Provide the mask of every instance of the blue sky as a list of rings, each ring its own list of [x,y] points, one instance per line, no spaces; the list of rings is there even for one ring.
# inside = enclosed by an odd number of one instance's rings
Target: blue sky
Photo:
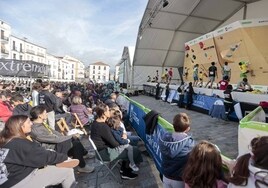
[[[24,37],[28,38],[28,41],[32,42],[47,48],[47,52],[59,56],[70,55],[82,61],[86,65],[98,61],[102,61],[113,66],[120,60],[124,46],[135,46],[138,28],[148,1],[146,0],[0,0],[0,19],[11,25],[13,35],[23,38]]]

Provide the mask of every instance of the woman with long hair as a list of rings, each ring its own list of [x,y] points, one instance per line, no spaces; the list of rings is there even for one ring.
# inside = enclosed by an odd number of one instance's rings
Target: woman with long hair
[[[110,113],[109,108],[106,104],[100,103],[94,110],[96,114],[96,120],[92,123],[91,132],[91,138],[94,142],[99,152],[102,156],[102,158],[106,159],[107,160],[113,160],[119,158],[124,160],[128,160],[127,150],[123,149],[119,149],[119,144],[115,139],[112,133],[110,128],[107,124],[106,122],[110,117]],[[128,163],[125,161],[123,161],[121,171],[121,177],[124,179],[134,179],[138,176],[137,175],[132,173]],[[142,162],[142,159],[141,154],[138,149],[134,145],[133,150],[134,160],[136,164]],[[126,136],[125,139],[127,138]]]
[[[230,184],[229,182],[228,188],[249,188],[253,187],[260,188],[267,188],[268,186],[268,136],[265,136],[261,137],[257,137],[252,140],[250,144],[251,149],[251,153],[246,154],[238,158],[234,167],[231,171],[231,176],[229,179]]]
[[[78,164],[78,160],[73,160],[65,161],[68,159],[67,155],[48,150],[45,149],[35,142],[33,142],[31,138],[26,136],[31,132],[32,123],[29,118],[23,115],[11,116],[6,123],[4,128],[0,134],[0,188],[6,188],[10,187],[17,188],[26,188],[43,187],[51,185],[55,185],[61,183],[64,188],[75,187],[75,178],[72,168],[61,168],[54,165],[57,165],[63,167],[74,167]]]
[[[225,188],[228,186],[221,180],[222,178],[222,162],[220,152],[218,148],[213,144],[209,142],[205,141],[202,141],[194,147],[190,154],[188,161],[184,170],[183,179],[185,183],[185,187],[188,188]]]

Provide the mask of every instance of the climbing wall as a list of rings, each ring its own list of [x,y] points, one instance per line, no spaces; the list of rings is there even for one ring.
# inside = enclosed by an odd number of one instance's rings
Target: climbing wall
[[[194,65],[199,64],[199,71],[206,72],[207,75],[208,73],[208,69],[211,65],[211,62],[215,62],[218,69],[221,70],[221,66],[218,62],[217,52],[215,46],[213,35],[213,33],[209,33],[205,35],[204,35],[185,44],[185,58],[184,69],[189,69],[189,74],[187,80],[188,81],[193,81],[193,69]],[[204,81],[206,81],[209,79],[204,77]]]
[[[204,50],[198,49],[199,44],[198,39],[202,38],[200,37],[185,44],[186,47],[189,46],[190,50],[186,50],[185,54],[189,54],[188,58],[185,56],[185,66],[190,67],[189,72],[188,81],[192,81],[192,68],[195,63],[204,64],[204,67],[209,67],[211,61],[215,61],[218,69],[219,79],[222,77],[221,70],[224,62],[228,62],[230,67],[232,71],[231,78],[231,84],[237,84],[241,80],[240,75],[240,71],[238,63],[241,61],[248,63],[248,69],[253,71],[247,74],[249,82],[253,85],[268,85],[268,19],[257,19],[255,20],[250,20],[238,21],[217,30],[211,33],[213,37],[203,41],[205,45],[210,45],[215,47],[208,50]],[[192,60],[192,47],[194,50],[196,58],[193,64]],[[201,36],[203,37],[207,35]]]

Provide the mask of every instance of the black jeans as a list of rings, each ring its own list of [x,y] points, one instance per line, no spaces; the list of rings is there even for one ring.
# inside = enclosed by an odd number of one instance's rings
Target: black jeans
[[[78,159],[79,161],[79,167],[84,168],[86,164],[84,158],[82,157],[88,153],[87,151],[82,144],[78,138],[73,138],[68,140],[67,140],[63,142],[56,144],[55,150],[60,153],[64,153],[68,155],[68,156],[72,156],[74,159]]]

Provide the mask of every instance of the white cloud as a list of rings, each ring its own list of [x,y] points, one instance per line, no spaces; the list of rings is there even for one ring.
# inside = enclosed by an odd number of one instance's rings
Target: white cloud
[[[27,37],[29,41],[33,42],[46,48],[49,53],[60,56],[69,55],[79,59],[87,65],[98,61],[102,61],[111,65],[115,65],[120,60],[124,46],[135,45],[138,27],[147,2],[144,0],[104,0],[100,1],[86,0],[33,0],[22,1],[20,0],[1,0],[0,5],[1,9],[0,14],[0,19],[6,21],[11,25],[13,34],[19,37]]]

